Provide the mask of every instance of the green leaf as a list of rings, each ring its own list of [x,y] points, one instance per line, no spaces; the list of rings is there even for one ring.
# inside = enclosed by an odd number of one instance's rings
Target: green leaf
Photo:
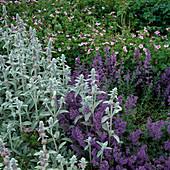
[[[119,137],[115,134],[113,134],[113,136],[116,140],[118,143],[122,143],[124,142],[120,141]]]
[[[44,117],[51,116],[51,113],[47,112],[42,112],[41,111],[40,116]]]
[[[102,100],[98,101],[96,104],[95,102],[94,108],[95,108],[103,101]]]
[[[40,155],[40,152],[37,152],[33,155],[37,156]]]
[[[87,122],[89,119],[91,115],[91,112],[87,114],[85,114],[85,121]]]
[[[79,119],[83,117],[83,115],[78,115],[75,119],[75,121],[74,119],[75,125]]]
[[[70,139],[65,137],[66,138],[62,138],[61,141],[67,141],[72,143],[74,142]]]
[[[58,116],[60,114],[64,113],[68,113],[68,111],[66,110],[59,110],[56,115]]]
[[[104,123],[108,118],[109,120],[109,116],[107,115],[103,117],[101,122]]]
[[[88,145],[83,149],[86,150],[88,149]]]
[[[12,149],[15,153],[21,156],[22,154],[21,153],[14,149]]]
[[[38,123],[39,122],[35,120],[32,122],[31,131],[33,131],[34,130]]]
[[[51,154],[56,154],[57,152],[53,150],[49,150],[48,153]]]
[[[24,122],[23,123],[24,126],[29,125],[31,125],[33,123],[29,121],[26,121]]]
[[[37,166],[34,168],[38,169],[42,169],[42,167],[41,166]]]
[[[101,149],[97,154],[97,157],[99,157],[102,153]]]
[[[58,131],[56,131],[54,135],[55,138],[58,139],[60,135],[60,132]]]
[[[66,143],[66,142],[62,142],[59,146],[59,151]]]

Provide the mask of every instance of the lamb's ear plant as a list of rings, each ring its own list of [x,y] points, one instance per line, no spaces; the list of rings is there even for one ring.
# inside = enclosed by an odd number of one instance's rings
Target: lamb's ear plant
[[[90,164],[92,160],[91,149],[91,142],[90,144],[91,140],[95,140],[95,138],[92,139],[91,137],[87,137],[89,138],[84,141],[88,143],[88,145],[83,149],[86,150],[88,149],[89,151],[90,162]]]
[[[106,103],[110,105],[110,109],[108,106],[105,111],[106,115],[102,118],[102,123],[106,123],[103,126],[104,129],[108,132],[109,136],[109,147],[110,145],[112,135],[115,139],[116,139],[118,143],[122,143],[119,139],[119,137],[114,133],[113,128],[113,122],[112,122],[114,115],[118,113],[118,112],[122,110],[121,106],[119,106],[119,102],[116,102],[115,104],[114,99],[117,99],[118,91],[117,93],[117,88],[114,88],[111,92],[111,94],[109,94],[110,98],[109,101],[106,101],[102,103]],[[111,121],[109,122],[108,123],[108,118]]]
[[[15,23],[11,25],[11,28],[6,26],[0,29],[0,40],[6,44],[2,47],[7,52],[0,56],[0,86],[1,120],[4,123],[1,127],[0,136],[8,142],[9,139],[12,151],[18,154],[22,154],[21,148],[17,148],[23,144],[23,139],[18,133],[22,135],[23,131],[23,126],[31,126],[32,132],[36,128],[38,124],[42,125],[41,119],[47,120],[51,116],[51,122],[50,126],[47,130],[51,136],[50,140],[42,139],[43,146],[43,150],[39,152],[40,162],[41,164],[45,160],[43,167],[44,168],[48,166],[49,153],[46,153],[46,147],[45,143],[53,141],[55,146],[55,151],[49,151],[52,153],[59,154],[59,150],[62,150],[67,141],[71,142],[70,138],[66,138],[59,129],[59,125],[57,121],[57,115],[68,112],[63,109],[65,102],[65,96],[70,92],[70,87],[68,84],[70,80],[70,68],[66,64],[66,60],[64,54],[60,58],[52,59],[52,41],[50,38],[46,52],[42,52],[42,48],[36,35],[36,30],[31,28],[30,26],[29,33],[27,33],[23,23],[18,14],[17,14]],[[4,22],[7,26],[7,18],[5,10],[3,6],[4,14]],[[14,132],[19,126],[19,131]],[[13,159],[11,163],[16,164]],[[52,124],[52,119],[54,120],[53,127]],[[71,166],[73,169],[73,160]],[[19,137],[20,142],[17,141]]]
[[[102,163],[103,156],[104,150],[109,149],[113,149],[111,147],[107,147],[108,143],[108,141],[107,141],[103,143],[102,143],[98,141],[96,142],[101,146],[101,150],[99,152],[98,150],[97,157],[100,157],[100,163]]]
[[[91,116],[92,116],[92,120],[93,122],[95,121],[95,117],[94,114],[95,110],[102,101],[102,100],[97,101],[97,96],[100,94],[105,94],[105,92],[100,90],[97,85],[97,81],[96,79],[97,75],[95,69],[92,69],[91,72],[92,73],[88,76],[91,78],[87,79],[84,79],[84,75],[82,73],[76,80],[75,88],[71,89],[75,92],[75,98],[79,94],[82,99],[82,103],[81,101],[82,107],[78,110],[84,114],[82,115],[80,115],[75,118],[75,122],[76,124],[78,120],[83,117],[85,121],[84,123],[82,122],[84,124],[88,126],[90,126],[88,122]],[[89,113],[84,113],[84,110],[89,108]]]
[[[8,150],[5,146],[5,144],[4,144],[2,139],[0,137],[0,154],[3,159],[3,163],[0,163],[0,167],[5,166],[4,169],[5,170],[22,170],[19,168],[18,167],[17,161],[18,162],[15,158],[12,158],[10,161],[10,154]]]

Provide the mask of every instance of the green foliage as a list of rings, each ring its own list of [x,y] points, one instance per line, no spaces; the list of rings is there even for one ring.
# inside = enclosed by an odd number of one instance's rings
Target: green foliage
[[[162,34],[167,32],[165,28],[168,28],[168,2],[162,1],[133,1],[129,0],[125,1],[109,1],[111,0],[104,1],[100,0],[96,2],[95,0],[87,1],[73,1],[69,2],[64,0],[59,2],[53,0],[49,1],[33,2],[29,3],[24,0],[21,4],[17,3],[13,4],[9,3],[7,7],[9,17],[12,16],[18,12],[26,25],[26,31],[30,25],[37,30],[37,35],[44,48],[45,48],[49,39],[53,38],[53,46],[58,52],[52,56],[56,58],[64,53],[69,66],[73,69],[74,67],[75,59],[79,56],[81,56],[81,61],[90,64],[91,60],[98,51],[102,55],[104,61],[104,49],[109,45],[111,53],[116,51],[118,61],[121,61],[121,58],[125,58],[125,68],[129,67],[133,68],[132,64],[135,47],[137,47],[141,44],[144,44],[144,48],[148,49],[151,53],[153,57],[152,64],[157,66],[156,71],[161,70],[165,70],[168,60],[169,53],[167,48],[162,47],[169,44],[168,43],[165,38],[156,35],[156,37],[150,44],[151,36],[155,36],[153,32],[158,30]],[[146,33],[140,40],[138,30],[143,33],[142,29],[146,27],[148,31],[148,36]],[[160,50],[155,49],[154,45],[162,45]],[[122,49],[125,45],[127,48],[127,53]],[[132,39],[132,33],[138,36]],[[144,52],[142,49],[141,52],[144,56]],[[149,15],[152,11],[153,16]],[[27,12],[25,12],[25,8],[27,8]],[[131,42],[135,45],[130,45]],[[151,22],[151,24],[147,23]]]

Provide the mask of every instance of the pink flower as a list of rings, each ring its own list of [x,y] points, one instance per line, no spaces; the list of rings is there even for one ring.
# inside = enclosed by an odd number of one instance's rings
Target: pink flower
[[[67,13],[68,12],[64,11],[64,14],[67,15]]]
[[[100,47],[96,47],[96,51],[100,49]]]
[[[159,35],[157,34],[161,33],[159,31],[155,31],[155,34]]]
[[[81,44],[77,44],[80,46],[84,45],[83,44],[82,42]]]
[[[54,15],[52,14],[49,15],[52,17],[54,17]]]
[[[111,45],[114,45],[114,42],[111,42]]]
[[[127,49],[125,45],[123,48],[123,49],[126,53],[127,51]]]
[[[87,53],[88,54],[90,54],[90,48]]]
[[[132,38],[136,37],[136,35],[132,34]]]
[[[105,7],[102,7],[102,9],[105,9]]]
[[[168,32],[170,28],[166,28],[166,29]]]
[[[39,14],[41,11],[42,10],[38,10]]]
[[[103,37],[103,33],[100,33],[100,36]]]
[[[26,131],[29,133],[32,131],[30,130]]]
[[[142,48],[144,49],[142,50],[146,52],[148,50],[146,48]]]
[[[69,35],[66,35],[66,37],[69,37]]]
[[[91,27],[91,25],[88,26]]]
[[[140,35],[139,38],[142,39],[143,39],[143,36]]]
[[[92,14],[91,10],[90,12],[89,10],[88,14]]]
[[[82,167],[81,164],[76,165],[81,168]]]
[[[58,51],[61,52],[61,48],[58,48]]]
[[[24,132],[28,131],[26,130],[28,129],[24,129]]]
[[[113,26],[110,26],[110,28],[113,28]]]
[[[141,44],[140,43],[139,48],[143,48],[143,44]]]
[[[69,51],[71,47],[68,46],[67,48]]]
[[[97,26],[102,24],[100,23],[96,23]]]
[[[164,47],[169,47],[169,45],[164,45]]]
[[[160,49],[162,47],[159,45],[155,45],[155,46],[156,49]]]
[[[45,7],[43,10],[46,11]]]

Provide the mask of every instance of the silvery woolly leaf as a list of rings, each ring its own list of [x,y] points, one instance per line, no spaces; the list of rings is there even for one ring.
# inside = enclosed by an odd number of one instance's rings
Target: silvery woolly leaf
[[[103,126],[102,124],[102,128],[108,132],[109,132],[109,128],[107,123],[109,122],[106,122]]]
[[[75,123],[76,124],[78,120],[82,118],[84,116],[82,115],[78,115],[75,119],[74,121]]]
[[[97,154],[97,158],[102,154],[102,150],[100,150]]]
[[[116,102],[114,106],[114,114],[115,114],[122,110],[123,109],[119,106],[119,102]]]
[[[109,104],[110,104],[110,101],[105,101],[102,103],[106,104],[104,103]]]
[[[60,132],[58,131],[56,131],[54,135],[55,139],[57,140],[60,136]]]
[[[22,125],[27,126],[32,124],[32,122],[28,121],[26,121],[22,123],[24,124]]]
[[[49,150],[48,153],[51,154],[56,154],[57,152],[53,150]]]
[[[118,91],[117,93],[117,88],[116,86],[113,90],[112,88],[111,94],[108,95],[110,95],[112,100],[114,100],[116,98],[117,100]]]
[[[74,142],[70,139],[65,137],[66,138],[62,138],[61,141],[66,141],[72,143]]]
[[[111,135],[115,138],[118,143],[122,143],[124,142],[120,141],[119,137],[115,134]]]
[[[95,108],[103,101],[102,100],[98,101],[96,104],[95,102],[94,108]]]
[[[51,100],[51,106],[53,107],[55,104],[55,100]]]
[[[106,92],[102,91],[97,91],[97,94],[106,94]]]
[[[89,119],[91,115],[91,112],[87,114],[85,114],[85,121],[86,123]]]
[[[42,166],[37,166],[34,168],[38,169],[42,169]]]
[[[106,116],[103,117],[101,123],[103,123],[110,118],[107,114]]]
[[[59,151],[66,143],[66,142],[62,142],[59,146]]]
[[[56,115],[58,116],[59,114],[64,113],[68,113],[68,111],[66,110],[59,110]]]
[[[52,116],[51,115],[51,113],[47,112],[41,112],[39,116],[42,117]]]
[[[85,146],[84,150],[87,150],[88,149],[88,145],[86,146]]]

